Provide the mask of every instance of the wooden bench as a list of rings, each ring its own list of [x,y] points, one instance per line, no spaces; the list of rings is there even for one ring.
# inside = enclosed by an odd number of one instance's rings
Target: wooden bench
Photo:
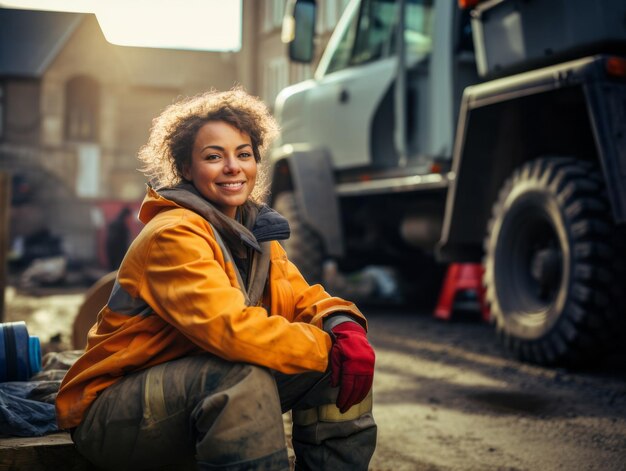
[[[0,471],[101,471],[78,453],[68,433],[57,433],[39,437],[33,437],[25,438],[0,436]],[[159,467],[157,471],[183,471],[196,469],[195,463],[189,463],[185,465],[166,465]]]
[[[93,471],[97,469],[78,453],[68,433],[57,433],[39,437],[0,437],[0,471],[47,471],[51,470],[76,471]]]

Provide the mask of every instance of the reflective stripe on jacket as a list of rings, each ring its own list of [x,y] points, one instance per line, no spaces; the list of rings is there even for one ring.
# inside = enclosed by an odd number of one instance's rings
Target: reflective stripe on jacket
[[[69,370],[62,383],[56,402],[58,424],[63,429],[75,427],[81,422],[84,412],[100,391],[114,383],[123,375],[181,357],[207,351],[230,361],[252,363],[290,374],[312,370],[326,371],[331,338],[322,329],[322,320],[332,313],[345,312],[357,317],[366,326],[365,319],[353,303],[328,295],[320,285],[309,286],[297,269],[287,258],[282,246],[276,240],[260,245],[269,251],[270,266],[268,282],[260,305],[246,305],[247,298],[239,284],[236,267],[211,224],[196,212],[182,207],[149,189],[140,212],[140,219],[147,224],[131,246],[120,268],[114,289],[107,305],[103,308],[89,334],[86,352]]]

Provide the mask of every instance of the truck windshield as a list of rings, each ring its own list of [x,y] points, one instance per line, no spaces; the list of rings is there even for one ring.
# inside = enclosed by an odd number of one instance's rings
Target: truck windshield
[[[398,23],[398,2],[393,0],[363,0],[359,10],[343,33],[342,37],[330,60],[326,73],[327,74],[349,67],[374,61],[394,55],[396,48],[396,30]],[[424,58],[431,52],[432,14],[432,0],[408,0],[406,7],[406,17],[404,21],[404,36],[406,43],[406,48],[409,62]]]

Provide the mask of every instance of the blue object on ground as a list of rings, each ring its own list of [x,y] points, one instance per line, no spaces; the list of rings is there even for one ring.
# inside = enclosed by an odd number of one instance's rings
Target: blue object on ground
[[[29,335],[25,322],[18,322],[4,323],[0,324],[0,383],[7,381],[23,381],[27,380],[41,369],[41,351],[40,342],[38,337]]]

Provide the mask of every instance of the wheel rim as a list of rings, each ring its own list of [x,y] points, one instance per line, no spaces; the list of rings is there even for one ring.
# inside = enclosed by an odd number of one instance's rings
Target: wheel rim
[[[497,291],[501,311],[517,335],[524,338],[532,339],[542,335],[556,322],[563,307],[568,276],[569,256],[567,237],[555,222],[562,217],[558,205],[552,196],[546,193],[538,191],[526,193],[514,200],[501,225],[496,245],[495,287]]]

